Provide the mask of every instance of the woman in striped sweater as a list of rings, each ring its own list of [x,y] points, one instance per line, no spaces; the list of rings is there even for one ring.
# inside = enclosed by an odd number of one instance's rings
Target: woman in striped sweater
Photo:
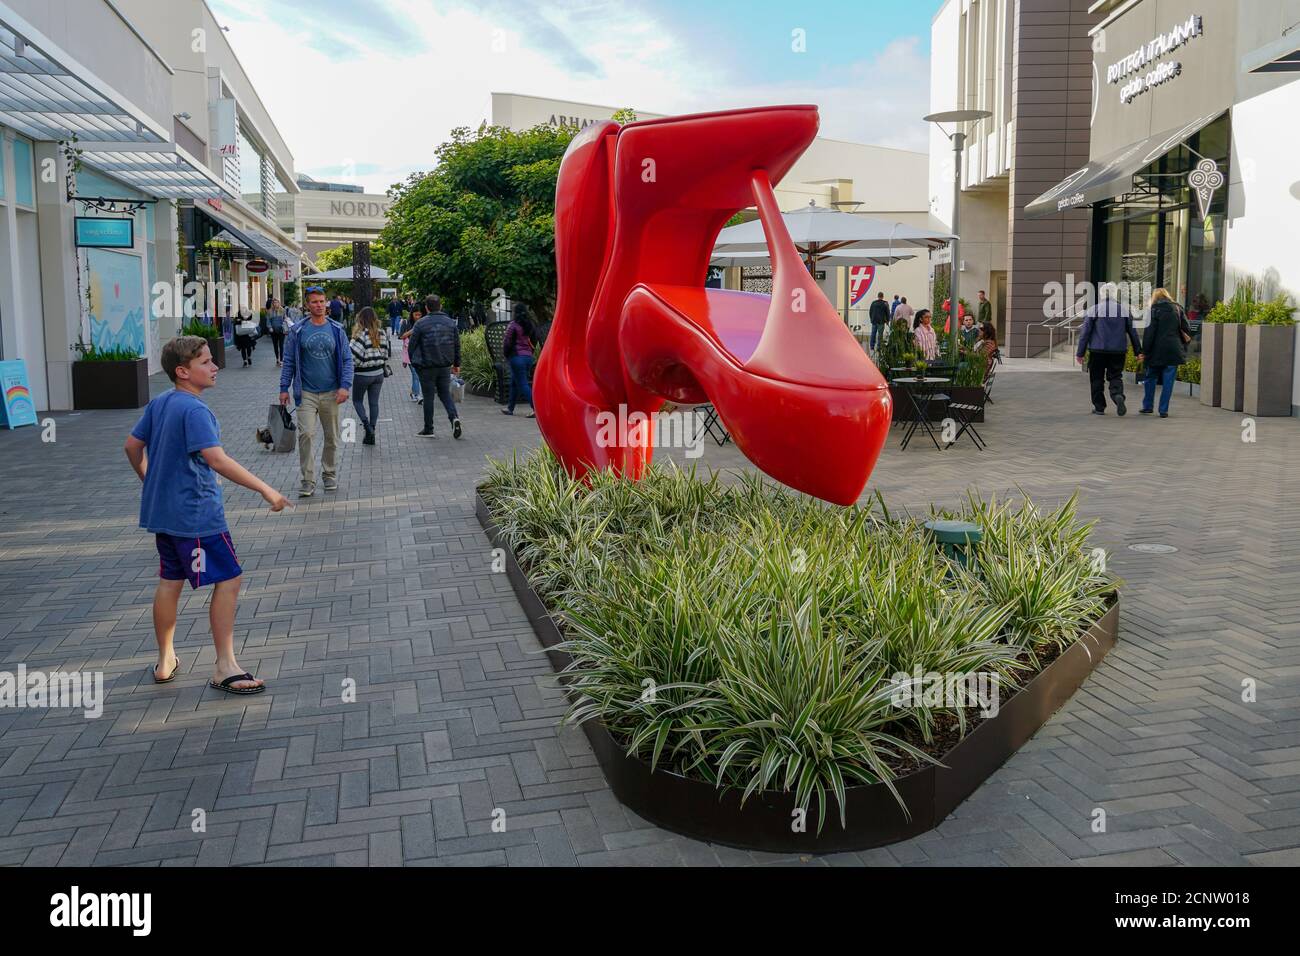
[[[390,346],[381,328],[375,310],[366,306],[358,313],[356,328],[349,345],[354,357],[354,378],[352,396],[357,415],[365,430],[363,444],[372,445],[376,444],[375,433],[378,420],[379,397],[385,375],[385,367],[390,357]],[[365,402],[368,395],[369,418],[366,414]]]

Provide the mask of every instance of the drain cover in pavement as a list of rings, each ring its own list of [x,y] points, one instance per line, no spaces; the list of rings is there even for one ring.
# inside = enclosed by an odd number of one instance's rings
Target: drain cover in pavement
[[[1178,548],[1169,545],[1159,544],[1136,544],[1128,546],[1128,550],[1144,553],[1153,554],[1164,554],[1177,552]]]

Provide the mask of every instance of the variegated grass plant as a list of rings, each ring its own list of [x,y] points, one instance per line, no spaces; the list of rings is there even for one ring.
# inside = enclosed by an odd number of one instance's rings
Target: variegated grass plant
[[[941,756],[927,751],[941,723],[966,732],[969,715],[963,706],[894,706],[894,675],[920,673],[990,673],[1007,689],[1032,676],[1048,648],[1066,648],[1105,608],[1105,594],[1116,587],[1086,546],[1090,526],[1078,522],[1074,498],[1053,512],[972,498],[946,516],[979,523],[986,535],[966,567],[950,560],[934,545],[918,519],[891,515],[881,506],[833,508],[746,474],[733,485],[668,466],[654,466],[638,483],[600,472],[584,483],[570,478],[547,449],[492,464],[481,491],[506,541],[562,629],[573,662],[563,675],[573,700],[568,721],[599,720],[628,750],[655,767],[742,791],[742,801],[759,791],[790,790],[806,812],[815,798],[820,829],[832,797],[844,826],[847,786],[883,782],[902,803],[893,782],[901,771]]]

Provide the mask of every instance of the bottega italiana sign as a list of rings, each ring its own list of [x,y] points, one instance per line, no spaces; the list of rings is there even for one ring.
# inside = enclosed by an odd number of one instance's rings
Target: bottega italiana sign
[[[1177,61],[1155,62],[1203,33],[1202,16],[1194,15],[1168,31],[1155,37],[1107,68],[1107,83],[1117,84],[1136,73],[1120,87],[1119,94],[1121,102],[1127,104],[1143,92],[1170,81],[1181,75],[1182,63]],[[1144,73],[1143,69],[1152,64],[1156,64]]]

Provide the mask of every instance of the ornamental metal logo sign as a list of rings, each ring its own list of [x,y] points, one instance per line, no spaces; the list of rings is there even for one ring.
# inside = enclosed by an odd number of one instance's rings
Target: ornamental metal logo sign
[[[1121,103],[1129,104],[1140,94],[1172,80],[1181,74],[1182,64],[1178,61],[1158,63],[1145,73],[1141,72],[1143,68],[1203,34],[1203,21],[1200,15],[1192,15],[1183,23],[1176,25],[1166,33],[1160,34],[1108,67],[1106,75],[1108,84],[1118,83],[1132,74],[1137,74],[1119,89]]]
[[[1224,182],[1224,177],[1213,160],[1204,157],[1188,175],[1187,181],[1196,195],[1201,218],[1204,222],[1207,216],[1214,193]]]

